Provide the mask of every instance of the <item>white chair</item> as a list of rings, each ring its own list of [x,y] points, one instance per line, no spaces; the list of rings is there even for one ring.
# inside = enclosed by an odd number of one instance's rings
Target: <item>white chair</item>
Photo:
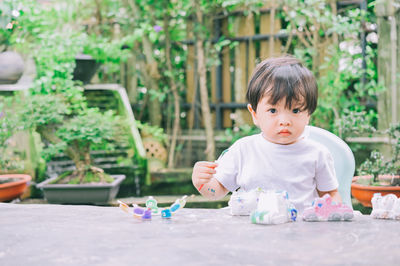
[[[322,144],[328,148],[331,153],[333,157],[335,170],[339,184],[338,190],[341,196],[343,202],[350,207],[352,207],[351,200],[351,184],[355,169],[355,161],[353,153],[347,144],[340,138],[334,134],[324,129],[312,126],[307,126],[305,131],[309,134],[309,138],[313,140]]]

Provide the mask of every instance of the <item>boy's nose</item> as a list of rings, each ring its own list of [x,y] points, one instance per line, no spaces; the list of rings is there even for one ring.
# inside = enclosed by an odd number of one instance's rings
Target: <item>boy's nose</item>
[[[279,125],[282,126],[290,126],[291,122],[290,124],[290,120],[285,117],[282,117],[279,121]]]

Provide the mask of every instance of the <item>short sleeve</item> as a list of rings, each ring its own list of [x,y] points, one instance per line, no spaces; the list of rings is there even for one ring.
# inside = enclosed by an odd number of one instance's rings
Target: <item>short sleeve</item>
[[[239,186],[237,183],[237,178],[240,165],[240,146],[238,143],[234,143],[229,149],[224,151],[217,160],[218,166],[216,169],[216,173],[214,176],[224,187],[230,191],[235,191]]]
[[[336,176],[334,165],[333,157],[329,151],[324,149],[320,152],[317,164],[316,177],[316,186],[319,191],[330,191],[334,190],[338,188],[338,182]]]

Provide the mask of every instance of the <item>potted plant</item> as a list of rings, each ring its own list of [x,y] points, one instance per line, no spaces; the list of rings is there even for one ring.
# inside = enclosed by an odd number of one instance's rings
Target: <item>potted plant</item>
[[[390,160],[385,160],[384,156],[378,151],[373,151],[368,159],[363,162],[357,170],[358,176],[354,177],[353,182],[351,186],[352,196],[356,198],[363,206],[371,207],[371,200],[375,192],[384,195],[391,193],[399,197],[400,197],[400,166],[399,162],[400,146],[400,124],[394,124],[387,130],[385,132],[389,137],[389,141],[392,147],[391,150],[392,152]]]
[[[23,53],[32,57],[36,66],[36,76],[28,91],[15,96],[14,100],[19,103],[19,108],[14,109],[25,130],[31,130],[37,132],[43,142],[42,155],[47,161],[55,159],[58,155],[63,154],[70,160],[73,166],[70,172],[60,174],[57,178],[45,181],[37,186],[44,190],[44,195],[50,202],[67,203],[104,203],[117,194],[118,188],[124,177],[111,177],[95,164],[92,156],[94,151],[112,149],[126,131],[127,124],[111,111],[103,112],[96,108],[90,108],[83,93],[84,89],[79,82],[73,81],[73,73],[75,66],[75,56],[80,53],[87,42],[87,35],[82,27],[74,24],[72,16],[66,15],[62,9],[50,5],[46,7],[35,1],[28,1],[19,4],[23,10],[18,18],[17,34],[19,38],[18,47]],[[51,194],[46,191],[51,186],[74,188],[78,190],[91,186],[98,190],[102,187],[110,187],[109,192],[103,193],[104,197],[92,199],[86,198],[91,192],[84,191],[83,195],[60,199],[50,199]],[[40,176],[37,181],[40,181],[49,176]],[[16,14],[14,6],[10,14]],[[7,4],[16,2],[7,0]],[[61,195],[62,192],[56,192],[55,195]]]
[[[35,131],[39,134],[43,143],[42,156],[48,161],[58,155],[63,154],[70,159],[73,165],[73,170],[67,172],[38,184],[38,188],[42,189],[47,200],[52,203],[85,203],[104,204],[116,195],[124,176],[111,176],[107,174],[93,163],[92,152],[97,149],[112,149],[113,145],[117,143],[120,136],[125,134],[126,130],[125,123],[111,111],[102,112],[97,108],[89,108],[81,86],[73,80],[74,59],[79,42],[72,41],[77,35],[70,35],[71,42],[65,43],[65,35],[55,32],[52,34],[48,33],[49,39],[42,40],[46,45],[34,50],[32,54],[36,64],[37,76],[29,90],[22,94],[15,96],[20,103],[19,108],[15,110],[23,123],[24,129]]]
[[[52,203],[84,203],[105,204],[116,196],[119,186],[125,177],[124,175],[112,176],[108,175],[100,168],[96,167],[93,163],[91,152],[96,149],[111,149],[118,139],[119,134],[124,133],[123,122],[110,111],[102,113],[96,108],[88,108],[85,104],[81,91],[78,87],[72,87],[69,95],[61,94],[31,94],[23,102],[25,107],[21,111],[21,116],[26,128],[32,128],[38,132],[46,144],[43,150],[44,156],[49,159],[56,155],[63,153],[72,160],[74,166],[72,170],[51,178],[37,185],[38,188],[42,189],[47,200]]]

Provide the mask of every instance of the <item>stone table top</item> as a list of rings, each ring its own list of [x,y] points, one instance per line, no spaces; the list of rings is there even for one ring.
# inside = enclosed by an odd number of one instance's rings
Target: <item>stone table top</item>
[[[123,212],[117,207],[109,207],[39,204],[22,204],[0,203],[0,265],[185,265],[374,265],[399,265],[400,257],[400,221],[372,219],[370,216],[360,215],[350,222],[308,222],[300,221],[278,225],[261,225],[251,224],[248,216],[230,216],[228,209],[181,209],[169,221],[157,216],[150,221],[141,221]]]

